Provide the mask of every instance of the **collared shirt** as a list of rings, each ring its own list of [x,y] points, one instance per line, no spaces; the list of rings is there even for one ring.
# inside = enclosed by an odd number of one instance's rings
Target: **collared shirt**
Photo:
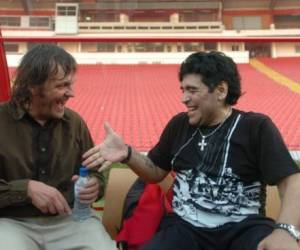
[[[82,154],[93,146],[93,142],[88,129],[82,118],[76,113],[66,107],[63,118],[54,120],[42,127],[38,123],[33,120],[25,110],[10,103],[5,103],[0,106],[0,217],[9,217],[30,216],[43,215],[40,211],[32,205],[27,193],[28,180],[36,180],[58,189],[66,199],[70,206],[72,206],[74,197],[73,186],[71,179],[74,174],[77,174],[82,160]],[[103,177],[100,173],[92,173],[101,180],[102,185]],[[103,193],[103,188],[100,184],[102,193]]]

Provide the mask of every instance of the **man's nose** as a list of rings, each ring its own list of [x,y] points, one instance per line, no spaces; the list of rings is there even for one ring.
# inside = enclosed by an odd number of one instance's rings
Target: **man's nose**
[[[74,97],[75,96],[74,92],[73,87],[69,86],[71,87],[68,87],[65,93],[66,96],[70,97]]]
[[[181,99],[182,103],[186,104],[189,100],[190,102],[190,97],[187,92],[183,92],[182,94],[182,98]]]

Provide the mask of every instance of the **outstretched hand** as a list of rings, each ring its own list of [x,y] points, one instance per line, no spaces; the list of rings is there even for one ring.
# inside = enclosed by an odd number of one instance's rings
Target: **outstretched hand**
[[[127,147],[124,142],[122,138],[112,129],[108,123],[105,123],[104,126],[106,136],[102,144],[97,145],[84,153],[83,158],[84,160],[82,164],[88,168],[92,168],[100,166],[98,171],[102,171],[107,168],[113,163],[122,161],[127,155]]]

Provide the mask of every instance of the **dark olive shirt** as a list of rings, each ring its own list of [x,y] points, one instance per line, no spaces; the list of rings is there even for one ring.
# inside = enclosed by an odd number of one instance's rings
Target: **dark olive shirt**
[[[73,190],[72,176],[78,172],[82,159],[82,154],[93,146],[93,142],[88,129],[82,118],[75,112],[67,108],[62,119],[52,120],[44,126],[42,126],[30,117],[28,113],[21,108],[6,102],[0,106],[0,217],[9,217],[32,216],[43,215],[37,208],[32,205],[27,193],[28,180],[36,180],[58,189],[63,195],[72,208],[74,195]],[[98,177],[100,184],[103,183],[103,176],[98,173],[91,173]],[[104,188],[100,185],[102,192]]]

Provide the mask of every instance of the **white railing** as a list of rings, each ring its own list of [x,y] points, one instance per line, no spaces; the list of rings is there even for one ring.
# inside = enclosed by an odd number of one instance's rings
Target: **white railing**
[[[222,32],[224,29],[222,22],[180,22],[176,23],[168,22],[128,22],[124,23],[116,22],[79,22],[78,25],[80,33],[86,33],[117,32],[123,33],[124,32],[128,33],[129,32],[153,32],[157,33],[166,32],[211,32]]]
[[[143,63],[148,64],[180,64],[186,57],[193,52],[171,53],[156,53],[150,52],[152,53],[72,53],[76,60],[78,64],[139,64]],[[249,63],[249,51],[240,51],[232,52],[234,51],[225,52],[228,56],[232,57],[236,63]],[[7,60],[8,66],[12,67],[16,67],[19,63],[23,55],[19,54],[7,54]]]

